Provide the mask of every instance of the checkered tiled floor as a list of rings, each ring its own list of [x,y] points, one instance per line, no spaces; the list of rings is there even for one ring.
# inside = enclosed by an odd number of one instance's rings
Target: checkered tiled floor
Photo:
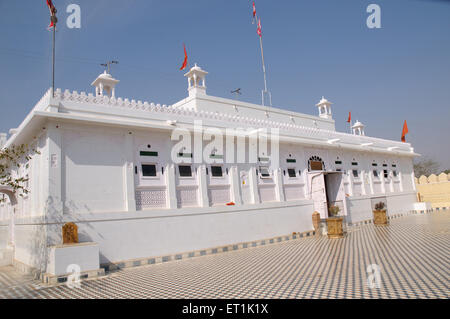
[[[260,247],[154,265],[126,269],[112,273],[105,277],[83,282],[81,288],[70,288],[63,284],[55,287],[45,287],[28,277],[19,274],[10,268],[0,269],[0,298],[449,298],[450,212],[440,212],[423,215],[413,215],[392,220],[389,227],[376,227],[371,224],[350,228],[346,238],[330,240],[325,237],[304,238]],[[372,289],[367,286],[367,267],[372,263],[381,267],[381,287]]]

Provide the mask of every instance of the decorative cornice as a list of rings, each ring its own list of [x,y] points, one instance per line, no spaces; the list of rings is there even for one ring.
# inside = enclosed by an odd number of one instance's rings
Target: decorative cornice
[[[60,88],[55,90],[55,98],[56,100],[87,104],[131,110],[153,113],[165,114],[173,116],[186,117],[190,117],[196,119],[213,120],[239,124],[244,127],[278,129],[287,135],[305,137],[327,141],[331,139],[340,139],[338,144],[343,143],[359,146],[362,144],[376,143],[375,147],[384,148],[394,148],[400,151],[413,153],[410,144],[377,138],[350,134],[312,127],[308,127],[288,122],[282,122],[270,120],[266,118],[258,118],[233,114],[203,111],[203,110],[198,111],[181,107],[172,107],[171,105],[159,104],[126,99],[128,98],[117,98],[105,96],[97,97],[90,93],[81,92],[65,90],[63,93]],[[47,91],[46,95],[50,94]]]

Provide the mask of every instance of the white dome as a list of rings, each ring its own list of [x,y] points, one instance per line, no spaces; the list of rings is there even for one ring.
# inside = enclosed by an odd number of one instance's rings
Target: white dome
[[[351,127],[355,128],[360,127],[364,127],[364,124],[357,120],[353,126]]]
[[[316,106],[327,105],[331,105],[332,103],[327,100],[327,99],[322,96],[322,97],[318,104],[316,104]]]

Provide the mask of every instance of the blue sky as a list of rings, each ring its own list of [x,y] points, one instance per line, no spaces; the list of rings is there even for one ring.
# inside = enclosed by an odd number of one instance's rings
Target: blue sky
[[[333,113],[338,131],[348,131],[346,120],[349,111],[366,125],[366,135],[399,140],[403,122],[407,119],[410,132],[407,138],[419,153],[439,161],[443,169],[450,168],[450,1],[416,0],[333,0],[287,1],[256,0],[257,12],[261,18],[269,87],[275,107],[317,115],[316,104],[323,95],[333,102]],[[117,88],[117,96],[164,104],[172,104],[186,96],[186,82],[179,68],[183,58],[182,42],[186,43],[191,65],[196,62],[210,73],[207,78],[208,94],[231,98],[230,90],[242,87],[242,100],[259,104],[263,82],[258,38],[255,25],[251,25],[251,1],[241,0],[150,1],[144,0],[54,0],[60,22],[57,37],[56,86],[65,89],[94,92],[90,84],[103,69],[99,64],[114,58],[120,62],[112,71],[113,76],[121,80]],[[0,132],[17,127],[51,84],[51,33],[46,30],[49,18],[45,0],[28,0],[14,1],[0,0]],[[366,27],[367,7],[371,2],[381,6],[381,29],[370,29]],[[68,29],[66,8],[71,2],[81,6],[81,29]]]

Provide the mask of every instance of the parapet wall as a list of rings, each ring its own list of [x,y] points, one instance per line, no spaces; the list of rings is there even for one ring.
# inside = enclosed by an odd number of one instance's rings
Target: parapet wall
[[[442,173],[438,175],[433,174],[427,177],[423,175],[419,178],[415,178],[416,185],[418,194],[418,200],[421,202],[430,202],[433,208],[450,207],[450,174]]]

